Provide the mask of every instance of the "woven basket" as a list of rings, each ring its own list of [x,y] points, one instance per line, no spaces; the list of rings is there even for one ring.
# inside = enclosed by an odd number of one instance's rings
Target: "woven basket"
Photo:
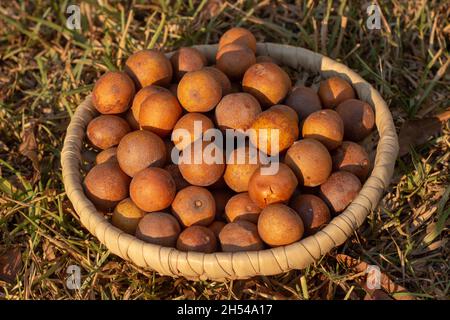
[[[373,171],[358,195],[345,211],[337,216],[319,232],[290,245],[264,250],[232,253],[220,252],[209,254],[193,252],[182,252],[172,248],[146,243],[114,227],[94,206],[84,194],[82,186],[82,175],[80,171],[81,156],[87,124],[97,114],[89,96],[78,106],[67,130],[61,157],[63,178],[66,192],[84,226],[104,244],[113,253],[142,267],[154,270],[163,275],[180,276],[195,280],[211,279],[221,281],[228,279],[243,279],[258,275],[273,275],[294,269],[303,269],[337,246],[342,245],[364,221],[369,212],[374,209],[390,181],[398,152],[398,141],[391,114],[385,102],[377,91],[356,73],[344,65],[319,54],[302,48],[269,43],[264,43],[257,46],[258,54],[270,56],[290,67],[318,73],[323,77],[338,76],[350,82],[361,100],[368,102],[375,110],[377,127],[380,138],[377,148]],[[217,50],[216,45],[194,46],[204,53],[211,62],[214,58]]]

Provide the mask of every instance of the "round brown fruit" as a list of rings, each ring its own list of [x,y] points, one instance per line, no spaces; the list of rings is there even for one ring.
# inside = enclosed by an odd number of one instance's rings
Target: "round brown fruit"
[[[173,54],[170,59],[173,68],[174,74],[176,79],[179,80],[183,77],[185,73],[192,71],[196,71],[201,69],[207,64],[207,60],[203,53],[198,50],[194,48],[186,47],[182,47]]]
[[[222,90],[222,95],[226,95],[232,92],[232,85],[229,79],[225,73],[224,73],[216,67],[214,66],[209,66],[202,69],[205,70],[211,73],[213,77],[215,77],[217,81],[221,84]]]
[[[161,93],[156,93],[145,99],[141,104],[139,115],[139,123],[142,129],[151,131],[162,137],[169,135],[178,120],[182,114],[182,109],[176,97],[169,92],[159,92]]]
[[[207,226],[215,219],[216,206],[214,198],[210,191],[205,188],[194,186],[189,186],[177,192],[172,204],[172,213],[176,216],[183,226],[188,227],[194,225],[200,225]]]
[[[326,182],[320,186],[320,194],[322,198],[328,205],[334,213],[342,212],[353,200],[358,194],[361,188],[361,183],[357,176],[349,172],[345,171],[337,171],[330,175],[330,176]]]
[[[137,238],[146,242],[166,247],[175,247],[177,240],[181,230],[180,226],[176,218],[171,215],[167,213],[161,212],[153,212],[145,215],[139,222],[136,231],[136,236]]]
[[[218,80],[213,76],[211,72],[203,69],[203,70],[189,72],[185,74],[179,83],[177,90],[177,95],[180,102],[184,109],[185,109],[189,112],[207,112],[213,109],[218,103],[222,97],[222,87]]]
[[[136,121],[139,121],[139,117],[141,105],[143,101],[152,95],[156,93],[164,92],[168,94],[169,90],[163,87],[158,86],[154,85],[149,85],[139,90],[135,96],[132,104],[131,109],[133,116]],[[141,128],[139,127],[139,125],[137,129]]]
[[[112,147],[104,150],[97,154],[96,159],[96,164],[100,164],[109,161],[113,161],[117,162],[117,149],[116,147]]]
[[[132,132],[123,137],[117,148],[117,159],[122,170],[127,174],[132,177],[137,173],[145,168],[152,166],[158,167],[164,165],[166,158],[166,150],[165,145],[161,138],[152,132],[140,130]]]
[[[111,221],[113,225],[125,232],[134,235],[138,224],[140,219],[144,216],[145,212],[138,208],[133,202],[130,198],[126,198],[117,204],[113,212],[112,219]]]
[[[176,186],[176,190],[178,191],[190,185],[189,184],[186,180],[185,180],[181,174],[180,169],[179,171],[178,165],[174,164],[169,164],[164,167],[165,170],[169,172],[174,180]]]
[[[230,222],[241,220],[245,220],[249,221],[253,223],[257,223],[258,219],[261,209],[252,201],[247,192],[243,193],[240,193],[232,197],[228,202],[225,208],[226,219]]]
[[[118,116],[112,115],[100,115],[89,122],[87,129],[87,136],[91,143],[96,147],[103,150],[118,145],[120,141],[131,129],[126,120]]]
[[[292,207],[299,215],[303,222],[305,230],[305,235],[311,235],[317,232],[323,225],[327,224],[330,220],[330,213],[329,209],[323,200],[318,197],[314,195],[308,194],[303,194],[296,197],[292,202]]]
[[[301,184],[308,187],[315,187],[325,182],[331,173],[332,169],[332,159],[326,147],[321,143],[316,140],[308,138],[295,142],[287,151],[284,162],[293,170]]]
[[[195,113],[188,113],[181,117],[177,122],[174,127],[172,134],[172,139],[176,148],[180,150],[184,149],[198,139],[202,138],[202,135],[208,130],[214,128],[214,125],[210,118],[203,114],[193,112]],[[195,126],[197,126],[198,130],[195,130]]]
[[[241,146],[231,152],[228,159],[227,164],[224,175],[224,179],[226,183],[233,191],[237,192],[241,192],[248,191],[249,180],[254,172],[258,169],[261,164],[258,156],[258,152],[255,148],[251,149],[247,146]],[[243,159],[240,159],[240,155],[242,153]],[[239,163],[243,160],[243,163]]]
[[[238,220],[238,221],[229,223],[225,225],[219,234],[219,240],[223,251],[226,252],[253,251],[261,250],[265,247],[258,233],[257,226],[249,221],[243,220]]]
[[[218,238],[220,232],[226,224],[226,223],[222,221],[216,221],[218,220],[214,221],[207,227],[215,234],[215,236]]]
[[[248,192],[250,197],[260,208],[264,208],[271,204],[287,202],[294,192],[298,184],[298,181],[293,171],[284,163],[279,163],[278,171],[273,174],[269,174],[263,170],[268,169],[267,166],[262,166],[256,170],[250,179]]]
[[[173,70],[169,59],[161,52],[154,50],[141,50],[130,56],[126,61],[125,66],[125,70],[135,82],[138,87],[140,88],[151,85],[168,86],[172,79]]]
[[[87,196],[99,210],[103,210],[108,211],[114,208],[118,202],[128,197],[128,191],[130,183],[130,179],[120,168],[117,162],[109,161],[95,166],[89,171],[84,180],[84,187]]]
[[[335,150],[332,157],[333,161],[333,169],[336,171],[341,170],[350,172],[354,174],[359,178],[361,182],[364,182],[367,177],[369,173],[370,167],[370,163],[369,156],[364,148],[358,144],[350,141],[344,141],[340,147]]]
[[[286,105],[279,104],[271,107],[268,109],[274,110],[278,110],[284,112],[288,118],[292,120],[294,126],[298,126],[299,120],[298,116],[295,110],[292,108]]]
[[[127,74],[122,72],[109,71],[100,77],[95,84],[92,94],[92,102],[95,108],[102,114],[117,114],[125,112],[130,107],[135,91],[135,87],[133,82]]]
[[[200,186],[209,186],[213,184],[222,177],[225,167],[223,156],[223,152],[218,146],[213,143],[204,141],[199,141],[195,143],[183,150],[180,159],[179,168],[182,175],[186,181],[193,185]],[[197,156],[200,163],[195,163],[195,155],[197,152],[202,154]],[[215,157],[212,159],[207,159],[211,155]]]
[[[336,109],[337,113],[341,116],[344,124],[344,137],[349,140],[356,141],[360,141],[367,137],[373,129],[375,124],[375,116],[373,111],[371,107],[367,103],[360,100],[354,99],[350,99],[345,101],[338,105]]]
[[[302,121],[304,119],[312,113],[318,111],[322,109],[321,101],[317,93],[312,89],[307,87],[301,86],[295,86],[286,99],[285,104],[289,106],[295,110]]]
[[[270,155],[274,155],[287,149],[298,139],[299,133],[299,129],[297,125],[294,125],[292,120],[284,110],[270,109],[259,114],[251,127],[252,131],[250,133],[250,140],[252,144],[265,153]],[[272,139],[275,143],[276,141],[275,137],[278,132],[278,146],[276,145],[272,146]]]
[[[182,231],[177,241],[177,249],[181,251],[191,251],[196,252],[211,253],[216,251],[217,246],[217,242],[215,234],[211,230],[206,227],[202,226],[191,226]]]
[[[346,81],[340,78],[335,76],[322,81],[321,81],[318,93],[322,102],[323,106],[326,108],[334,108],[342,102],[346,100],[355,98],[355,93],[351,85]]]
[[[253,51],[247,47],[236,44],[229,44],[219,49],[216,55],[216,62],[217,68],[224,72],[227,76],[233,79],[241,79],[244,74],[248,68],[252,65],[256,63],[255,55]]]
[[[342,120],[338,113],[333,110],[327,109],[314,112],[307,117],[303,123],[302,134],[304,138],[310,138],[315,139],[322,143],[330,150],[336,149],[342,142],[344,134],[344,125]]]
[[[221,37],[219,41],[219,50],[225,46],[229,44],[237,44],[245,46],[251,49],[255,54],[256,50],[256,39],[252,33],[248,30],[244,28],[238,27],[234,27],[225,32]]]
[[[279,103],[284,99],[291,88],[291,80],[286,72],[276,64],[267,62],[253,64],[245,73],[242,82],[243,90],[255,96],[263,107],[268,107]]]
[[[215,115],[218,126],[221,130],[230,129],[245,131],[250,128],[251,125],[257,117],[262,111],[259,102],[250,94],[240,92],[242,93],[235,93],[224,96],[215,109]]]
[[[267,244],[272,247],[288,245],[301,239],[304,232],[304,226],[302,220],[295,210],[283,204],[272,204],[263,209],[260,214],[257,225],[259,234],[262,240]]]
[[[175,197],[176,191],[176,185],[170,173],[163,169],[159,168],[146,168],[135,175],[132,180],[130,186],[130,196],[134,203],[142,210],[149,212],[162,210],[169,207]]]

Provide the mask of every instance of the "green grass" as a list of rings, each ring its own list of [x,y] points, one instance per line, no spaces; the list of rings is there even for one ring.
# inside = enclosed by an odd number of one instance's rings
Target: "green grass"
[[[67,1],[15,1],[3,2],[0,6],[0,253],[18,246],[22,253],[22,266],[13,282],[0,281],[0,299],[184,299],[358,299],[364,296],[364,275],[335,261],[335,254],[341,253],[378,265],[384,273],[419,299],[444,299],[449,297],[448,228],[449,203],[449,124],[443,124],[443,131],[426,145],[417,148],[398,160],[396,171],[386,195],[361,228],[346,243],[306,269],[274,276],[222,283],[209,281],[196,282],[159,276],[153,272],[141,269],[113,255],[82,227],[65,194],[61,179],[60,152],[66,127],[76,107],[90,91],[94,82],[106,69],[122,69],[123,62],[130,53],[143,48],[160,48],[168,51],[181,46],[217,42],[221,34],[231,26],[243,26],[250,29],[260,41],[284,43],[303,47],[326,54],[350,66],[378,89],[389,104],[398,128],[408,119],[438,114],[450,105],[448,65],[449,9],[442,1],[429,1],[420,6],[408,1],[379,1],[384,17],[383,30],[368,30],[365,25],[366,13],[359,1],[298,1],[289,3],[270,1],[161,1],[150,4],[145,1],[133,1],[134,7],[115,1],[103,7],[95,0],[82,2],[82,31],[65,29]],[[67,267],[74,264],[82,267],[83,288],[77,291],[68,290],[65,285]],[[30,151],[36,156],[39,173],[19,150],[25,135],[34,134],[37,146]]]

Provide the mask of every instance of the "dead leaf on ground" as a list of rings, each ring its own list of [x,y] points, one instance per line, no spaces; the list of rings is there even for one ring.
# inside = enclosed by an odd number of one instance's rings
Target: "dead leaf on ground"
[[[430,244],[426,246],[422,246],[422,245],[418,248],[412,251],[411,254],[412,256],[416,256],[426,254],[431,252],[442,248],[446,248],[448,240],[444,238],[445,239],[435,241]]]
[[[224,5],[223,1],[221,0],[212,0],[207,2],[200,12],[196,20],[194,27],[197,27],[203,25],[212,18],[218,15]]]
[[[367,292],[364,298],[364,300],[393,300],[387,293],[382,290],[376,289],[371,292]]]
[[[399,155],[400,157],[408,153],[411,146],[413,147],[421,145],[425,143],[433,136],[437,134],[441,131],[442,127],[442,122],[447,121],[450,117],[450,110],[448,110],[434,117],[430,118],[425,118],[417,120],[410,120],[405,122],[402,127],[399,134],[399,147],[400,145]]]
[[[31,124],[31,125],[24,129],[22,136],[22,142],[19,147],[19,152],[30,159],[34,170],[33,181],[37,181],[40,177],[40,165],[38,159],[38,146],[34,131],[35,131],[35,124]]]
[[[415,300],[414,296],[407,294],[408,293],[407,289],[397,284],[390,279],[385,273],[381,272],[381,276],[380,283],[381,287],[389,294],[398,293],[406,293],[403,295],[398,295],[398,297],[393,297],[397,300]],[[347,255],[343,254],[337,254],[335,257],[337,261],[343,264],[348,268],[353,270],[357,273],[366,272],[367,268],[368,268],[369,264],[363,261],[360,261]]]
[[[22,267],[21,251],[19,247],[16,246],[8,249],[4,248],[0,248],[0,279],[7,282],[12,283],[15,281],[17,275]]]
[[[56,256],[54,247],[48,240],[44,240],[43,247],[44,258],[48,261],[52,261],[56,259]]]
[[[413,210],[413,215],[411,219],[407,220],[408,221],[404,222],[409,224],[408,228],[410,233],[412,233],[415,231],[432,217],[437,210],[437,205],[434,205],[430,206],[430,205],[426,203],[421,206],[418,208],[411,207],[412,212]]]
[[[439,201],[438,206],[438,220],[434,223],[428,226],[427,227],[427,234],[423,240],[423,244],[429,244],[441,234],[444,229],[449,217],[450,213],[450,208],[446,209],[446,205],[450,198],[450,186],[448,186],[442,197]]]
[[[192,300],[195,299],[195,292],[189,289],[185,289],[181,290],[183,291],[184,298],[188,300]]]
[[[208,20],[217,15],[223,5],[223,1],[221,0],[212,0],[207,2],[207,3],[201,11],[199,18],[201,20]]]

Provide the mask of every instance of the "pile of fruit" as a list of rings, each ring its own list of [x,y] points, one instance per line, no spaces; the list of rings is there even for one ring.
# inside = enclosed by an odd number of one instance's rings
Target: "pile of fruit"
[[[292,81],[287,72],[269,56],[256,56],[256,39],[252,33],[242,28],[232,28],[221,36],[213,66],[209,64],[203,53],[193,48],[185,47],[178,50],[169,58],[157,50],[144,50],[134,53],[126,60],[124,72],[107,72],[98,79],[92,92],[92,102],[100,114],[87,125],[89,145],[100,151],[92,168],[86,175],[83,183],[86,194],[99,211],[104,213],[116,227],[144,241],[185,251],[205,252],[258,250],[290,244],[316,232],[329,222],[332,216],[344,210],[357,195],[371,168],[369,156],[359,143],[373,130],[375,117],[371,106],[357,98],[351,85],[339,77],[332,77],[322,81],[318,90],[303,86],[292,87]],[[214,127],[223,132],[232,129],[244,136],[244,142],[228,153],[223,149],[214,149],[217,156],[225,161],[175,162],[173,154],[191,154],[194,159],[199,150],[191,147],[200,141],[200,157],[216,142],[204,138]],[[274,163],[263,163],[261,155],[279,158],[277,171],[267,174],[263,170]],[[244,161],[235,161],[238,154],[244,155]],[[173,134],[182,130],[185,136]],[[257,134],[247,134],[251,130]]]

